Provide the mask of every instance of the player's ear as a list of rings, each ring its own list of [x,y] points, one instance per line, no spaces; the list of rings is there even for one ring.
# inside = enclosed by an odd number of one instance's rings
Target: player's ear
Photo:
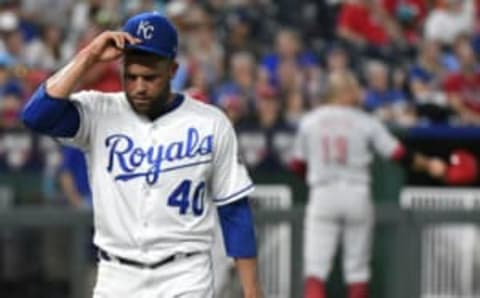
[[[175,75],[178,69],[179,65],[176,61],[172,60],[174,61],[171,61],[169,69],[169,75],[172,80]]]

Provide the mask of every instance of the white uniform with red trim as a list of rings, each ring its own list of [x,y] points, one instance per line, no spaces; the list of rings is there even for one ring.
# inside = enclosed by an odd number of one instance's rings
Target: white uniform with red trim
[[[216,211],[215,206],[227,204],[244,197],[253,190],[253,185],[244,166],[239,162],[236,136],[228,119],[218,109],[194,100],[186,96],[178,107],[152,121],[135,113],[131,108],[124,93],[103,93],[92,91],[85,91],[70,96],[80,112],[81,127],[73,139],[61,139],[66,143],[75,145],[85,150],[93,196],[95,231],[94,242],[98,247],[112,255],[142,263],[154,263],[179,253],[204,252],[193,256],[173,261],[154,270],[137,268],[113,262],[100,262],[99,275],[94,297],[212,297],[212,271],[209,253],[213,240]]]
[[[330,272],[338,242],[343,240],[343,261],[345,278],[348,283],[367,282],[370,276],[369,267],[371,240],[374,216],[369,187],[370,181],[369,166],[372,160],[374,150],[384,157],[391,157],[401,144],[393,137],[377,119],[354,107],[330,105],[318,108],[306,115],[301,122],[297,136],[294,152],[295,158],[307,164],[307,180],[310,190],[305,219],[305,246],[304,259],[306,276],[310,276],[325,280]]]

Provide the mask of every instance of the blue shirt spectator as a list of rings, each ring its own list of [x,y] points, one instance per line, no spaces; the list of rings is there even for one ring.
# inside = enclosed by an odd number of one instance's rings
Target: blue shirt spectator
[[[219,99],[226,95],[237,95],[241,97],[245,100],[250,109],[254,103],[256,79],[256,73],[255,75],[256,66],[254,57],[250,53],[244,52],[237,52],[230,57],[229,80],[226,81],[214,91],[213,102],[219,106]]]
[[[0,98],[11,95],[16,97],[20,99],[23,97],[23,88],[19,80],[12,77],[11,72],[11,68],[15,65],[16,61],[13,57],[6,53],[0,53]]]
[[[405,104],[406,98],[405,94],[401,91],[395,90],[386,90],[382,91],[370,89],[366,91],[364,102],[364,107],[368,110],[373,111],[377,109],[385,106],[389,106],[397,104]]]
[[[377,61],[371,61],[367,64],[366,73],[367,82],[368,84],[365,93],[363,104],[366,109],[372,112],[380,118],[381,120],[395,125],[408,126],[412,125],[415,121],[414,116],[410,110],[406,95],[398,89],[392,87],[389,81],[389,72],[387,66],[381,62]]]
[[[435,79],[436,75],[421,65],[420,64],[416,64],[411,67],[408,74],[409,80],[417,80],[421,81],[425,83],[429,83],[433,81]]]
[[[449,116],[448,104],[446,96],[442,89],[442,82],[447,72],[439,44],[434,41],[424,41],[421,46],[417,62],[409,69],[408,78],[409,87],[416,107],[418,118],[426,122],[443,122],[447,120]]]
[[[92,207],[92,196],[88,178],[88,174],[86,166],[86,161],[83,152],[75,148],[69,147],[63,147],[63,161],[60,170],[60,183],[64,192],[64,194],[72,205],[76,207]]]
[[[272,85],[277,85],[277,71],[282,59],[280,55],[275,53],[273,54],[269,54],[264,57],[261,62],[261,65],[268,71],[269,75]],[[297,65],[302,69],[313,66],[317,66],[319,62],[317,57],[313,53],[309,52],[304,52],[299,54],[296,58]]]
[[[294,31],[285,29],[278,32],[276,39],[276,51],[263,57],[263,58],[260,64],[266,70],[268,74],[270,84],[278,89],[278,70],[283,61],[295,62],[300,69],[304,70],[310,67],[316,67],[319,63],[318,58],[311,52],[303,50],[302,47],[299,35]]]

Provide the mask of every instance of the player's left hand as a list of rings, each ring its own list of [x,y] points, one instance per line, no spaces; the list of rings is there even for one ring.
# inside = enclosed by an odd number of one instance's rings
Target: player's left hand
[[[446,174],[448,166],[446,162],[441,159],[437,158],[430,158],[428,161],[427,167],[427,171],[432,177],[437,178],[444,178]]]

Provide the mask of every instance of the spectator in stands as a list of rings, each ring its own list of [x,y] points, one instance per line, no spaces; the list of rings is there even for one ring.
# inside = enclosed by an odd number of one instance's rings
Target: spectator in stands
[[[65,43],[62,30],[58,27],[52,24],[46,24],[42,29],[40,38],[33,41],[26,46],[26,62],[29,67],[44,70],[50,72],[56,71],[58,69],[66,63],[68,57],[71,57],[73,53],[73,45]]]
[[[383,121],[392,124],[398,124],[404,126],[410,126],[415,121],[405,94],[400,90],[392,88],[389,81],[390,74],[387,65],[379,61],[371,61],[366,65],[365,74],[367,81],[367,86],[364,97],[363,106],[369,111],[375,114]]]
[[[256,93],[256,100],[257,108],[254,120],[244,122],[239,125],[237,131],[239,138],[239,145],[246,163],[249,167],[259,171],[277,171],[285,168],[290,157],[294,131],[292,127],[287,124],[283,118],[281,112],[281,104],[277,94],[273,88],[267,85],[259,86]]]
[[[303,93],[299,91],[292,91],[286,95],[285,102],[284,117],[287,124],[292,127],[297,127],[301,118],[307,111],[307,103],[305,97]]]
[[[404,38],[408,44],[417,45],[421,40],[421,31],[427,12],[427,4],[425,0],[382,0],[383,7],[388,14],[397,21],[403,33]]]
[[[343,72],[349,70],[350,64],[350,57],[348,51],[343,47],[337,44],[333,44],[326,50],[326,68],[329,73],[338,72]]]
[[[325,103],[327,81],[329,73],[340,72],[344,72],[349,71],[352,66],[352,62],[348,51],[344,47],[338,43],[332,43],[325,48],[325,51],[323,63],[324,66],[319,74],[317,81],[317,95],[312,98],[308,99],[309,106],[316,106]]]
[[[230,13],[226,15],[226,23],[227,27],[226,36],[225,47],[226,61],[229,61],[229,55],[233,54],[237,52],[248,52],[255,56],[259,55],[260,49],[255,38],[252,38],[253,32],[252,26],[253,26],[251,17],[248,10],[243,8],[237,8]]]
[[[174,78],[171,82],[171,87],[173,91],[178,92],[185,89],[190,77],[189,62],[187,50],[187,42],[190,31],[189,14],[188,15],[189,5],[186,0],[176,0],[174,1],[169,1],[165,7],[165,12],[167,16],[173,23],[177,29],[180,40],[176,59],[179,65]],[[197,93],[197,90],[193,91]]]
[[[417,61],[409,70],[408,76],[409,86],[418,115],[423,121],[434,122],[446,122],[450,113],[446,95],[442,89],[442,82],[447,74],[443,66],[440,46],[438,42],[430,40],[426,40],[421,43]]]
[[[59,27],[63,29],[68,28],[68,34],[65,34],[67,44],[68,43],[75,43],[80,40],[84,32],[88,30],[94,23],[110,23],[110,28],[117,28],[119,25],[122,17],[123,7],[122,2],[117,0],[90,0],[86,1],[74,1],[69,9],[69,13],[70,19],[67,27]]]
[[[475,13],[473,0],[444,0],[440,3],[438,0],[436,9],[431,10],[425,22],[425,30],[424,35],[426,39],[438,41],[443,45],[451,46],[454,42],[458,35],[472,32],[474,28]]]
[[[395,43],[399,44],[403,42],[403,37],[400,29],[397,23],[373,0],[347,0],[343,2],[340,10],[337,23],[337,35],[341,38],[356,51],[377,58],[399,58],[392,55],[391,50]]]
[[[255,87],[256,79],[255,81],[256,66],[254,57],[248,52],[237,52],[231,56],[229,71],[230,75],[228,80],[215,91],[215,101],[225,93],[229,94],[233,93],[238,95],[245,99],[247,107],[251,110],[254,104]]]
[[[468,39],[460,39],[455,45],[454,51],[458,58],[460,64],[461,70],[458,72],[450,74],[446,79],[444,85],[444,89],[447,94],[450,105],[460,118],[461,122],[467,124],[480,125],[480,70],[478,67],[477,57],[476,57],[471,44]]]
[[[301,91],[305,83],[305,76],[301,69],[294,61],[290,60],[285,60],[280,62],[277,71],[277,82],[276,86],[282,97],[289,93],[295,91]]]
[[[288,72],[290,68],[294,68],[301,72],[300,74],[296,74],[296,79],[308,84],[308,77],[307,73],[313,69],[318,68],[318,62],[317,58],[313,53],[303,49],[299,33],[292,29],[282,29],[277,32],[275,43],[275,52],[265,55],[261,62],[261,67],[267,74],[271,85],[278,89],[285,87],[280,85],[287,82],[281,82],[282,72]]]
[[[202,69],[196,68],[192,70],[190,75],[188,84],[189,88],[186,90],[190,93],[196,95],[196,99],[200,99],[207,103],[212,103],[212,87],[207,80],[207,75]]]
[[[21,109],[24,92],[23,86],[19,80],[12,76],[11,68],[14,66],[14,60],[9,55],[5,54],[0,55],[0,128],[9,129],[17,128],[22,126],[19,120],[18,116]]]
[[[1,102],[1,98],[9,94],[13,94],[23,100],[23,89],[22,84],[19,79],[13,76],[12,71],[16,64],[14,59],[6,53],[0,53],[0,104]]]
[[[215,33],[212,21],[212,16],[208,14],[206,10],[194,4],[189,10],[188,19],[191,32],[185,40],[188,44],[188,63],[190,69],[194,68],[203,72],[209,86],[220,82],[224,74],[224,50]]]
[[[21,111],[23,104],[21,100],[17,94],[13,93],[7,93],[2,97],[0,105],[0,129],[10,129],[19,128],[23,126],[19,120],[19,115]]]
[[[224,93],[217,99],[217,104],[225,113],[232,123],[235,128],[239,126],[247,117],[247,102],[245,98],[238,94],[232,93]]]
[[[43,16],[40,18],[36,17],[31,14],[25,12],[22,8],[22,1],[5,0],[0,2],[0,11],[3,11],[0,15],[7,14],[13,15],[18,27],[21,32],[26,44],[38,37],[39,31],[38,24],[44,20],[49,20]]]
[[[0,14],[0,52],[7,52],[6,46],[5,44],[5,40],[9,33],[13,31],[18,27],[19,23],[17,15],[10,11],[1,11]]]
[[[38,20],[48,20],[54,22],[61,28],[65,28],[68,23],[70,14],[69,13],[75,1],[73,0],[52,1],[50,0],[21,0],[21,11],[25,14],[30,16],[28,17]]]
[[[25,60],[26,52],[24,38],[19,26],[19,21],[18,16],[10,12],[5,12],[0,14],[0,25],[1,39],[3,42],[3,51],[15,59],[17,63],[21,64],[25,64]]]

